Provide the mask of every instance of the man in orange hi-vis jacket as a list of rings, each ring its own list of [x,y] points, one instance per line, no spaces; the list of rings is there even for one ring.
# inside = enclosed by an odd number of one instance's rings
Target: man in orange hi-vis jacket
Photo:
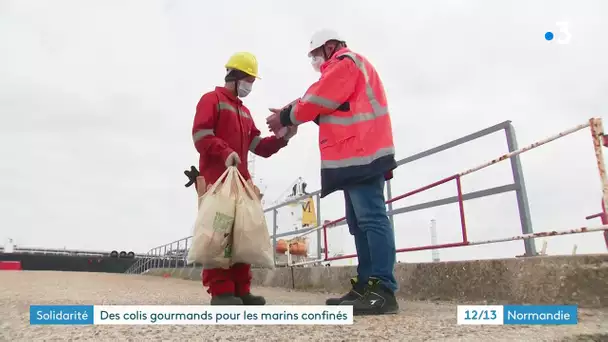
[[[210,185],[214,184],[229,166],[237,166],[238,170],[248,182],[251,178],[248,168],[247,158],[249,152],[265,158],[270,157],[288,144],[288,140],[296,134],[297,129],[291,127],[285,136],[280,138],[273,136],[262,138],[260,132],[256,127],[249,110],[240,100],[249,94],[258,75],[258,62],[253,54],[245,52],[234,53],[225,66],[227,72],[225,79],[225,85],[203,95],[197,106],[192,131],[194,145],[200,156],[199,163],[200,177],[194,166],[191,172],[184,172],[191,180],[186,186],[196,183],[198,194],[202,195]],[[251,294],[250,289],[252,277],[250,264],[235,264],[229,269],[204,269],[202,273],[202,282],[212,296],[211,305],[265,305],[265,298]]]
[[[397,167],[393,142],[392,128],[384,89],[378,74],[368,60],[347,48],[345,41],[333,30],[323,30],[314,34],[310,42],[309,55],[313,68],[321,73],[320,79],[308,88],[304,96],[281,109],[270,109],[275,114],[266,119],[271,130],[276,131],[284,127],[295,127],[306,122],[313,121],[319,125],[319,145],[321,157],[321,198],[337,190],[343,190],[345,198],[346,218],[350,233],[354,236],[358,259],[357,277],[351,280],[353,290],[340,298],[327,299],[327,305],[352,305],[355,315],[397,313],[399,308],[394,294],[397,289],[397,283],[394,276],[395,252],[395,242],[394,233],[386,212],[384,193],[385,181],[392,178],[392,170]]]

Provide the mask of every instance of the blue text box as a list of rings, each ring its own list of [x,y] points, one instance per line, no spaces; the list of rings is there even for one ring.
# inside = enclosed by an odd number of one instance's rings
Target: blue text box
[[[94,321],[94,312],[93,305],[30,305],[30,325],[92,325]]]
[[[503,311],[504,317],[503,321],[505,325],[573,325],[578,323],[577,305],[503,305]]]

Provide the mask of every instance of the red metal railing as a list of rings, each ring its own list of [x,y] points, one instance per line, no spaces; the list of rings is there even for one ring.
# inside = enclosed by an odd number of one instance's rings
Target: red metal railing
[[[462,240],[461,242],[438,245],[429,245],[397,249],[397,253],[432,249],[453,247],[464,246],[468,244],[465,215],[464,210],[463,198],[460,174],[456,174],[411,191],[396,197],[394,197],[386,201],[385,204],[392,203],[405,198],[436,187],[456,179],[461,226],[462,236]],[[323,225],[323,230],[324,246],[328,246],[327,229],[333,225],[345,219],[345,217],[329,222]],[[329,261],[352,258],[358,256],[355,254],[344,255],[332,257],[328,257],[328,248],[325,248],[325,261]]]
[[[604,203],[604,201],[602,201],[602,212],[596,214],[590,215],[585,218],[586,220],[590,220],[596,218],[600,218],[603,225],[608,225],[608,216],[605,210]],[[604,235],[605,243],[608,250],[608,230],[604,230]]]
[[[384,203],[389,204],[454,180],[456,181],[457,193],[456,201],[452,197],[449,203],[457,202],[459,207],[462,241],[451,243],[411,247],[396,249],[396,253],[487,244],[533,239],[539,237],[544,237],[577,234],[593,232],[603,232],[606,240],[606,245],[608,249],[608,217],[605,210],[608,206],[608,179],[604,161],[602,147],[608,147],[608,136],[604,135],[601,118],[592,118],[588,122],[522,148],[513,151],[478,166],[457,174],[389,199]],[[464,195],[462,191],[462,177],[516,156],[522,153],[576,132],[585,128],[590,128],[594,146],[596,160],[602,187],[602,204],[603,212],[585,217],[589,219],[602,218],[602,225],[593,227],[582,227],[559,231],[555,230],[480,241],[468,241],[467,228],[464,207],[464,198],[472,194]],[[165,267],[165,261],[169,261],[169,267],[172,267],[172,260],[176,260],[175,267],[179,267],[178,261],[184,258],[183,254],[172,255],[173,244],[177,243],[177,251],[188,251],[188,240],[192,237],[188,237],[169,244],[163,245],[150,250],[147,255],[127,271],[127,273],[140,273],[150,268],[150,263],[154,263],[154,267]],[[327,230],[346,219],[343,217],[299,233],[289,232],[299,236],[304,236],[323,229],[324,258],[319,254],[318,259],[295,263],[288,261],[288,265],[293,266],[331,261],[356,257],[356,254],[332,257],[328,256],[328,239]],[[277,238],[276,225],[276,219],[277,209],[290,203],[295,203],[301,199],[293,199],[287,202],[265,209],[265,212],[273,211],[274,215],[274,223],[273,240]],[[464,138],[471,140],[481,136],[481,131],[473,135],[480,135],[474,138],[470,136]],[[416,155],[409,158],[407,162],[421,158]],[[179,244],[183,239],[185,243],[185,248],[181,249]],[[434,149],[443,150],[448,148],[442,146]],[[319,190],[309,195],[319,195]],[[400,212],[407,212],[404,207]],[[164,253],[160,252],[164,247]],[[438,152],[435,151],[426,155]],[[392,215],[396,215],[394,210]]]
[[[475,172],[550,142],[588,127],[590,127],[593,135],[596,154],[604,194],[603,203],[607,201],[606,195],[608,194],[608,181],[606,180],[603,157],[597,147],[600,142],[606,145],[608,142],[606,138],[603,134],[603,130],[601,126],[601,119],[590,119],[587,123],[579,125],[570,129],[512,152],[503,155],[497,158],[473,168],[460,173],[440,180],[388,200],[384,203],[388,204],[433,188],[453,180],[456,180],[462,236],[462,242],[402,248],[396,250],[397,253],[436,249],[440,249],[474,245],[520,240],[541,237],[604,231],[604,235],[606,239],[606,244],[608,249],[608,223],[603,219],[602,226],[596,227],[584,227],[562,231],[541,232],[512,237],[475,242],[468,241],[461,180],[462,176]],[[345,216],[341,218],[327,223],[318,228],[323,228],[324,256],[324,261],[329,261],[352,258],[358,255],[353,254],[331,257],[328,254],[328,243],[327,230],[337,223],[345,220]],[[588,216],[587,219],[602,217],[602,213]],[[304,234],[305,235],[313,231],[311,231]]]
[[[596,213],[598,214],[594,214],[586,217],[585,219],[588,220],[596,218],[601,218],[603,214],[604,213]]]

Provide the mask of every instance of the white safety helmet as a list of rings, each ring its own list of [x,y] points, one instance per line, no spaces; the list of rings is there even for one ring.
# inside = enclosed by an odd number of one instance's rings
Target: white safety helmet
[[[323,29],[314,33],[310,41],[309,46],[309,50],[308,57],[311,57],[311,52],[316,49],[322,46],[327,42],[331,40],[335,40],[341,42],[345,41],[340,37],[336,31],[329,29]]]

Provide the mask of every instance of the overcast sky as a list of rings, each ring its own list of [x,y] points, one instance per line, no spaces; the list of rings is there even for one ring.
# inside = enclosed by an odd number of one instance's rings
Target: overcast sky
[[[144,252],[152,247],[190,235],[196,212],[194,188],[184,188],[183,170],[199,162],[191,138],[191,125],[199,96],[223,83],[224,64],[233,51],[250,51],[259,58],[261,78],[245,101],[263,134],[270,134],[264,124],[269,107],[281,106],[301,95],[317,77],[306,56],[308,39],[315,30],[326,27],[337,29],[353,50],[366,56],[377,68],[387,91],[398,159],[506,120],[512,120],[521,147],[599,116],[608,119],[608,44],[607,1],[336,1],[228,1],[224,2],[139,0],[70,0],[42,1],[0,0],[0,241],[12,237],[19,246]],[[584,217],[600,211],[601,190],[588,129],[522,155],[534,231],[565,230],[600,221],[586,222]],[[504,134],[499,133],[397,169],[392,192],[397,195],[477,165],[507,152]],[[275,200],[299,175],[308,181],[310,191],[320,186],[316,124],[305,124],[287,148],[269,159],[256,158],[255,177],[263,179],[268,201]],[[514,193],[464,203],[471,241],[519,235],[520,228]],[[454,204],[403,215],[396,219],[397,248],[430,244],[429,223],[435,217],[440,244],[460,240],[459,208]],[[440,250],[442,260],[506,257],[523,254],[523,242]],[[606,253],[601,232],[548,239],[548,254],[569,254],[576,243],[579,253]],[[463,178],[465,192],[511,183],[510,166],[508,161]],[[400,207],[457,194],[453,182],[397,203]],[[336,193],[321,201],[323,219],[336,219],[344,214],[342,193]],[[343,226],[330,233],[330,251],[354,252],[354,245]],[[558,45],[558,21],[567,21],[572,38],[568,45]],[[403,261],[430,260],[430,251],[399,255]],[[543,36],[552,30],[557,38],[548,43]]]

